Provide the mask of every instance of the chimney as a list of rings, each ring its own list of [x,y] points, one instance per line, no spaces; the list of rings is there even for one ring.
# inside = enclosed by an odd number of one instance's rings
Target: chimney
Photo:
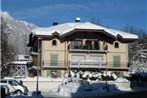
[[[53,25],[54,26],[60,24],[57,22],[53,22],[52,26]]]
[[[80,17],[76,17],[75,22],[80,22]]]

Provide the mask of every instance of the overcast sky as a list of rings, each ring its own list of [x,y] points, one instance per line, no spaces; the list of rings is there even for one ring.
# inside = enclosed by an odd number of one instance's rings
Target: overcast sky
[[[19,19],[36,24],[37,25],[42,27],[46,27],[51,26],[53,22],[65,23],[66,22],[73,22],[75,19],[75,17],[80,17],[82,22],[85,22],[94,20],[98,20],[104,26],[108,26],[115,29],[120,29],[126,25],[132,25],[138,27],[147,31],[147,0],[2,0],[1,6],[2,10],[2,11],[6,11],[10,13],[14,18]]]

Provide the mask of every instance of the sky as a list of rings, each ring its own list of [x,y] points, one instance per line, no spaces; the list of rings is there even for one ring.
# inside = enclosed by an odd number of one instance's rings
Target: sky
[[[81,22],[87,22],[96,21],[100,22],[100,24],[104,26],[108,26],[115,29],[123,29],[121,28],[127,25],[131,25],[142,29],[147,31],[147,0],[2,0],[1,3],[1,7],[2,11],[6,11],[12,16],[17,19],[23,20],[31,23],[35,24],[40,27],[47,27],[52,26],[53,21],[54,22],[62,23],[69,22],[74,22],[74,21],[76,17],[80,17],[81,18]]]

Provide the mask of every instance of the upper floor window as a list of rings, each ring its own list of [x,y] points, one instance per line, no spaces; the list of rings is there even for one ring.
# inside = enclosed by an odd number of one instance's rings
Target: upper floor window
[[[52,41],[52,46],[57,46],[57,41],[55,40]]]
[[[119,48],[119,43],[120,42],[116,41],[114,43],[114,48]]]

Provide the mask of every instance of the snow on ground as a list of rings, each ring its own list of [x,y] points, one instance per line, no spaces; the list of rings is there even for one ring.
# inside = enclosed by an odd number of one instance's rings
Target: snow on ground
[[[40,77],[39,75],[38,79],[40,79],[37,81],[62,81],[64,79],[62,78],[53,78],[47,77],[49,78],[44,77]],[[5,77],[5,79],[13,79],[25,81],[36,81],[37,79],[37,77],[33,77],[19,78],[15,78],[9,77]]]
[[[107,84],[105,83],[107,82],[102,81],[104,82],[91,82],[79,80],[77,79],[78,80],[74,79],[76,80],[65,79],[68,81],[65,82],[64,80],[64,83],[59,86],[57,91],[52,91],[53,94],[56,95],[64,97],[80,96],[84,97],[83,96],[87,97],[85,96],[95,96],[93,95],[97,96],[99,95],[103,96],[115,94],[121,93],[121,87],[117,87],[119,86],[112,83],[114,82],[111,82]],[[131,90],[129,87],[127,90],[131,91]],[[75,82],[72,82],[73,81]]]
[[[129,92],[133,92],[143,90],[146,88],[136,88],[133,90],[130,88],[124,88],[120,86],[120,88],[117,84],[116,86],[113,82],[108,82],[107,86],[105,81],[99,82],[90,82],[78,80],[74,79],[77,80],[73,82],[69,79],[67,79],[56,89],[45,89],[47,90],[43,89],[42,88],[41,93],[43,96],[41,96],[38,98],[44,98],[42,97],[44,96],[45,98],[52,97],[50,98],[55,97],[57,98],[62,97],[69,97],[67,98],[76,97],[83,97],[81,98],[86,97],[84,98],[88,97],[105,96],[116,95]],[[37,98],[31,95],[29,96],[24,96],[20,95],[22,96],[8,96],[5,98]],[[121,81],[119,80],[123,81],[123,79],[118,80]],[[33,92],[32,90],[31,94]],[[124,81],[126,81],[125,79]]]
[[[7,96],[4,98],[32,98],[32,96],[26,96],[22,95],[18,95],[16,96]]]
[[[111,82],[106,85],[106,83],[104,82],[92,82],[94,83],[82,82],[78,83],[74,82],[68,82],[68,83],[66,82],[65,84],[61,84],[58,88],[58,89],[42,91],[42,95],[45,97],[52,96],[56,96],[57,98],[62,97],[83,97],[81,98],[86,97],[84,98],[88,97],[101,96],[107,96],[120,94],[128,92],[132,92],[142,90],[145,88],[137,88],[134,90],[133,90],[130,88],[117,87],[119,86],[112,83],[114,82]]]
[[[63,79],[62,78],[45,78],[45,77],[40,77],[38,78],[39,79],[39,81],[62,81]],[[22,78],[22,79],[20,79],[20,80],[22,80],[22,81],[36,81],[37,80],[37,77],[32,78],[32,77]],[[18,80],[19,80],[19,79]]]
[[[52,89],[38,89],[40,90],[42,95],[47,98],[50,97],[58,97],[56,98],[63,97],[88,97],[93,96],[91,97],[100,96],[105,96],[121,94],[123,93],[130,92],[138,91],[146,89],[147,91],[147,88],[137,88],[137,87],[133,89],[128,86],[121,85],[124,83],[128,84],[130,83],[127,79],[118,77],[115,81],[107,81],[107,84],[106,81],[92,81],[88,80],[88,81],[77,78],[63,78],[65,79],[60,78],[56,79],[52,78],[47,78],[39,77],[39,81],[62,81],[58,88]],[[29,96],[17,96],[19,95],[11,96],[7,96],[6,98],[36,98],[34,96],[32,97],[32,94],[34,91],[29,90]],[[22,79],[20,80],[27,81],[36,81],[36,77],[32,78],[28,78],[30,77]],[[86,74],[87,76],[89,72],[85,72],[87,73],[84,73],[84,77],[86,77]],[[96,77],[100,75],[96,74],[93,73],[93,76],[97,75],[96,76]],[[73,77],[74,75],[74,73],[70,73],[72,74]],[[38,97],[41,98],[42,98],[42,96]],[[109,74],[108,72],[107,74]],[[115,78],[115,75],[114,76]]]

